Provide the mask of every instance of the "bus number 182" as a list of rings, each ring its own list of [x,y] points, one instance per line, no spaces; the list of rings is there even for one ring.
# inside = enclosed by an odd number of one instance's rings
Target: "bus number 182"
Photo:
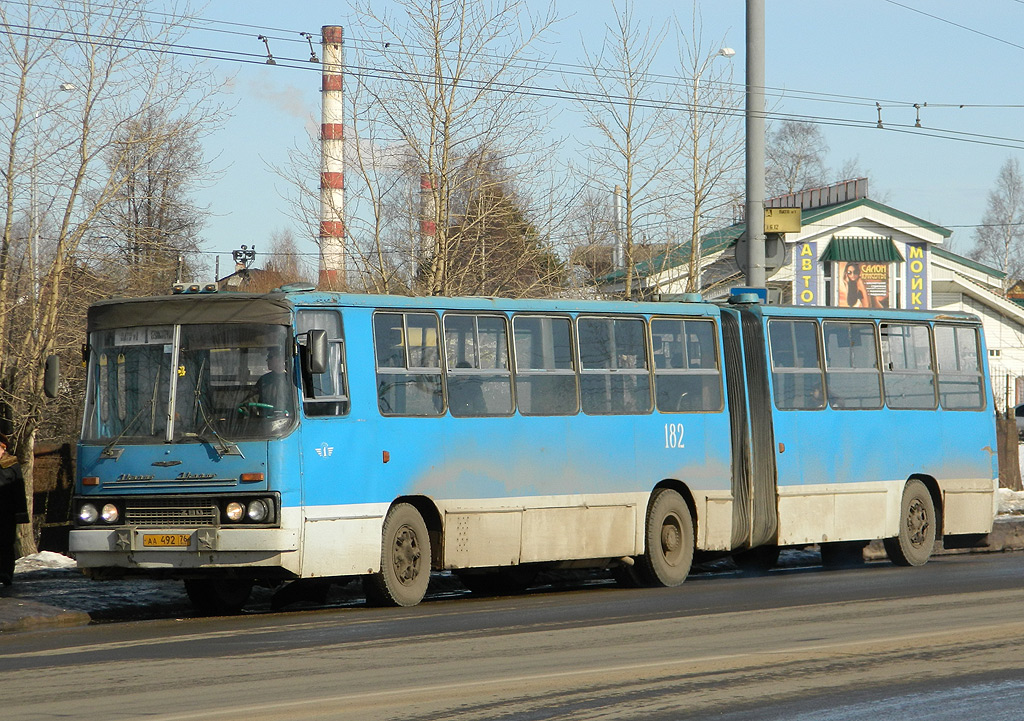
[[[683,424],[679,423],[667,423],[665,426],[665,447],[671,449],[681,449],[685,447],[683,442],[684,430]]]

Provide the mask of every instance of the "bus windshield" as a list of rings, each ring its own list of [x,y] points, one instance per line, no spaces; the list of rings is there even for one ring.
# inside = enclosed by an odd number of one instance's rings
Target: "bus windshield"
[[[290,429],[296,414],[296,393],[286,327],[266,324],[191,324],[178,326],[142,326],[93,332],[90,337],[91,364],[83,440],[87,442],[151,443],[156,442],[207,442],[278,437]]]

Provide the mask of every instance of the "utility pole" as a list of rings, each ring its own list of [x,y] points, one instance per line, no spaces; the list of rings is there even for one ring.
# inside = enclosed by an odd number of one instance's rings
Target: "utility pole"
[[[765,76],[764,58],[765,46],[764,34],[765,22],[764,0],[746,0],[746,88],[745,111],[746,141],[746,210],[747,260],[746,283],[749,288],[762,288],[766,286],[764,217],[765,183],[765,102],[764,98]]]

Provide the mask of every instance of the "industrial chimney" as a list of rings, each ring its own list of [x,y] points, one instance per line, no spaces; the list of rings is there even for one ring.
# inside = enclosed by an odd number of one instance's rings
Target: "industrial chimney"
[[[322,289],[341,290],[345,288],[345,231],[343,209],[344,184],[343,101],[343,28],[339,26],[322,26],[322,102],[320,204],[320,249],[319,284]]]

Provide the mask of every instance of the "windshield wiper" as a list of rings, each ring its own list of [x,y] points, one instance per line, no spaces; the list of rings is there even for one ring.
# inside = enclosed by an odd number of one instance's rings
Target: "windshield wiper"
[[[124,427],[121,432],[110,441],[103,449],[100,454],[100,458],[118,459],[123,454],[124,448],[114,448],[123,437],[131,430],[142,415],[152,403],[152,399],[144,403],[138,411]]]
[[[214,448],[220,458],[229,455],[236,455],[245,458],[237,443],[229,441],[220,435],[208,416],[201,392],[202,375],[205,369],[205,360],[199,371],[198,377],[195,388],[195,395],[196,405],[204,422],[204,427],[200,432],[192,434],[183,433],[182,437],[193,437]],[[203,436],[204,429],[209,429],[218,442],[214,444]]]

